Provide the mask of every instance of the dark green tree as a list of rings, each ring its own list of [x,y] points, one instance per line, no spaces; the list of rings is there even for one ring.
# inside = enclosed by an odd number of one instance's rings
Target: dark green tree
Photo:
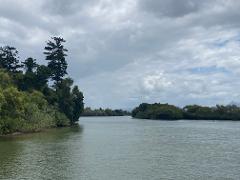
[[[61,82],[63,78],[67,73],[67,63],[65,59],[65,58],[67,55],[66,53],[68,50],[64,48],[63,43],[67,42],[62,38],[60,37],[53,37],[51,41],[50,39],[47,43],[47,47],[46,45],[44,54],[46,55],[46,60],[49,61],[48,64],[48,68],[50,69],[51,73],[51,77],[55,84],[57,84]]]
[[[26,72],[26,74],[29,73],[33,73],[34,71],[38,66],[37,62],[36,64],[36,59],[34,59],[30,57],[28,58],[22,63],[24,68]]]
[[[23,65],[19,64],[19,60],[18,51],[17,52],[16,48],[9,46],[3,46],[5,47],[0,47],[0,67],[6,69],[10,72],[19,72],[19,68],[23,67],[21,66]]]
[[[66,41],[63,39],[55,36],[52,40],[47,42],[47,46],[45,48],[46,60],[48,60],[48,65],[38,65],[35,59],[30,57],[20,64],[19,62],[18,51],[13,47],[8,46],[0,47],[0,135],[16,132],[34,132],[45,128],[56,127],[60,127],[74,125],[79,118],[83,110],[83,94],[79,90],[77,86],[73,87],[73,80],[64,76],[67,74],[67,64],[65,59],[67,50],[61,45]],[[49,82],[50,77],[52,81]]]
[[[42,91],[45,87],[48,87],[48,79],[49,79],[51,74],[50,70],[47,66],[43,65],[41,65],[37,67],[36,72],[34,87],[38,90]]]
[[[74,86],[72,89],[73,81],[71,78],[65,78],[67,79],[63,79],[59,84],[55,85],[56,92],[55,93],[57,97],[57,101],[56,101],[61,112],[62,112],[67,116],[70,121],[71,124],[73,124],[78,120],[80,116],[83,111],[84,107],[83,100],[83,96],[82,92],[80,92],[77,86]]]
[[[159,119],[172,120],[181,119],[183,118],[183,114],[182,109],[179,108],[175,106],[167,104],[163,104],[157,103],[152,104],[142,103],[136,108],[132,111],[132,116],[136,118],[151,119]]]
[[[73,90],[72,88],[73,104],[73,117],[71,122],[74,123],[77,121],[78,121],[78,120],[84,109],[84,104],[83,102],[84,98],[83,93],[79,90],[78,86],[74,86]]]
[[[73,117],[73,103],[71,93],[71,87],[73,83],[73,80],[69,78],[66,78],[56,85],[55,86],[56,92],[55,92],[57,96],[57,103],[60,110],[62,112],[72,121]]]
[[[25,74],[19,73],[15,75],[15,79],[17,79],[18,88],[24,91],[31,90],[35,89],[35,85],[37,81],[36,80],[36,73],[35,71],[38,66],[38,63],[37,65],[36,60],[30,57],[31,58],[27,58],[24,62],[22,62],[23,67],[25,70]]]

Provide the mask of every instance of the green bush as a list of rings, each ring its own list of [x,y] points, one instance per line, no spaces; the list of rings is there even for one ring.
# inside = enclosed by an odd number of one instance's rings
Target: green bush
[[[59,112],[58,107],[54,107],[48,104],[47,100],[46,100],[44,95],[40,92],[35,90],[31,92],[26,92],[20,91],[10,83],[4,85],[0,85],[0,134],[8,134],[16,132],[36,132],[46,128],[70,126],[70,121],[64,113]],[[7,80],[9,76],[4,72],[0,71],[0,78],[4,76]]]

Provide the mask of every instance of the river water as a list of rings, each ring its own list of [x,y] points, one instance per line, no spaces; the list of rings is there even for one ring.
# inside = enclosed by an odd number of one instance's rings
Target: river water
[[[157,121],[132,119],[129,117],[85,117],[80,119],[80,127],[76,128],[67,128],[47,131],[42,133],[23,135],[15,137],[8,137],[0,138],[0,179],[53,179],[64,180],[68,179],[85,180],[142,180],[177,179],[181,180],[194,179],[240,179],[240,122],[222,121]]]

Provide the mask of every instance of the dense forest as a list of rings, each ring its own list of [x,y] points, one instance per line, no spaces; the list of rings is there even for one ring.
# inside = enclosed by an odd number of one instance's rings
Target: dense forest
[[[119,109],[117,109],[113,110],[108,108],[106,109],[98,108],[100,109],[91,109],[90,107],[86,107],[88,108],[85,108],[82,114],[82,116],[128,116],[132,114],[130,112]]]
[[[239,107],[235,105],[229,105],[225,106],[221,105],[217,105],[213,107],[209,107],[196,105],[189,105],[182,108],[167,104],[162,104],[158,103],[152,104],[142,103],[132,111],[132,117],[137,118],[143,119],[166,120],[177,120],[181,119],[198,120],[240,120],[240,107]]]
[[[46,65],[38,65],[36,59],[30,57],[21,62],[16,48],[9,46],[0,47],[0,134],[8,134],[16,132],[35,132],[46,128],[59,127],[74,125],[78,120],[83,110],[83,95],[77,86],[73,86],[73,80],[67,76],[66,78],[68,65],[66,59],[68,50],[64,46],[65,40],[60,37],[53,37],[51,40],[47,41],[44,51]]]

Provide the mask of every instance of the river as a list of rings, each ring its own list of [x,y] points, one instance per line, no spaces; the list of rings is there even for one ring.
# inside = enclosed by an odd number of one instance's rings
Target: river
[[[5,137],[0,138],[0,179],[53,179],[64,180],[68,179],[85,180],[142,180],[177,179],[181,180],[194,179],[240,179],[240,122],[222,121],[157,121],[132,119],[129,117],[85,117],[80,119],[80,127],[71,128],[55,129],[40,133],[23,135],[14,137]]]

